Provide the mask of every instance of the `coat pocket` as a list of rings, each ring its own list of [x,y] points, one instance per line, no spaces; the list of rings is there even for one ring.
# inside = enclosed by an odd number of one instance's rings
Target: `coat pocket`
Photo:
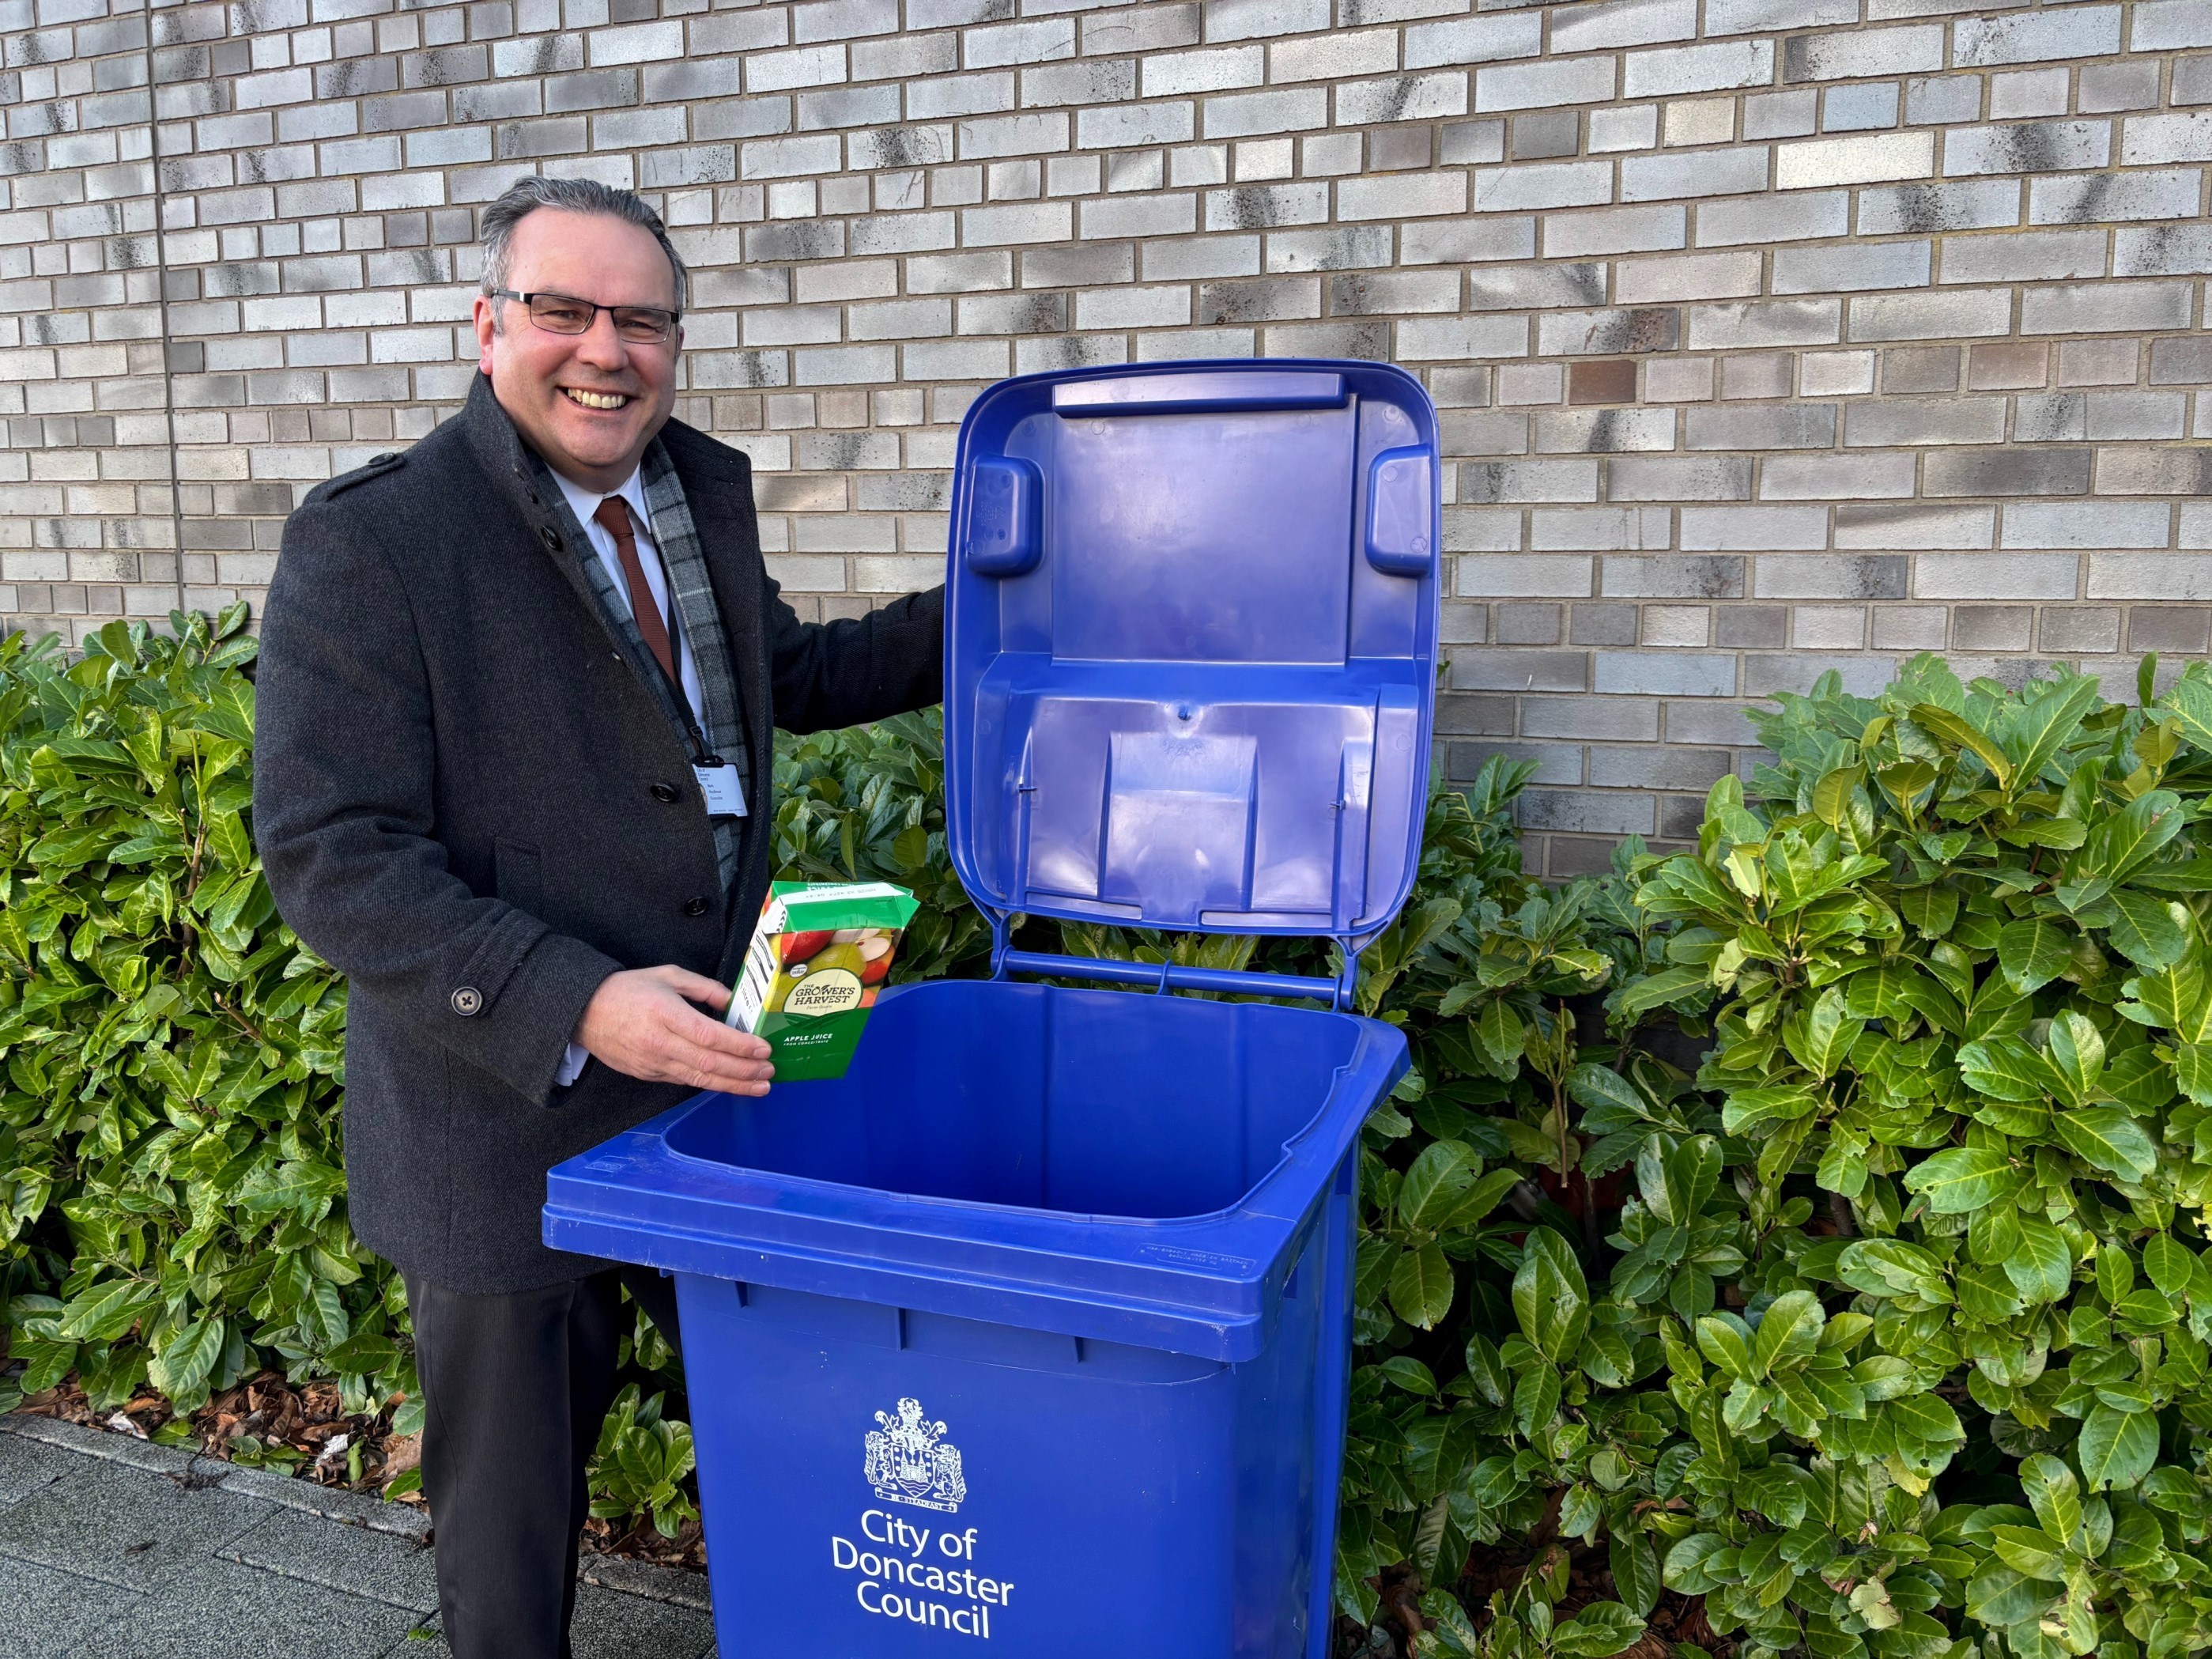
[[[542,860],[538,847],[498,838],[494,842],[495,894],[500,899],[530,915],[539,916],[543,900]]]

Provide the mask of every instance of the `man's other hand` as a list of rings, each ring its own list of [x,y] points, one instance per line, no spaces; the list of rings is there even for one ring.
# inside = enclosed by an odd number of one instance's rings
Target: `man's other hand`
[[[773,1073],[769,1044],[702,1012],[695,1004],[726,1010],[732,993],[718,981],[672,965],[616,972],[599,986],[579,1023],[574,1040],[596,1058],[620,1072],[648,1081],[680,1083],[694,1088],[754,1097],[766,1095]]]

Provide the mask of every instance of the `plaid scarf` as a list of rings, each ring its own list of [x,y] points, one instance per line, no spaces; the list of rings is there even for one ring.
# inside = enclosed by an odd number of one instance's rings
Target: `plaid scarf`
[[[748,746],[734,672],[700,541],[679,479],[657,437],[646,450],[641,469],[652,535],[657,544],[682,634],[691,647],[704,702],[698,721],[711,752],[736,766],[740,781],[750,778]],[[545,467],[518,435],[518,446],[542,471],[549,500],[574,546],[586,555],[580,561],[607,623],[631,647],[635,662],[652,660],[625,599],[618,594],[613,578]],[[716,816],[709,820],[725,891],[732,887],[738,873],[741,820]],[[689,750],[690,717],[677,689],[660,673],[641,676]]]

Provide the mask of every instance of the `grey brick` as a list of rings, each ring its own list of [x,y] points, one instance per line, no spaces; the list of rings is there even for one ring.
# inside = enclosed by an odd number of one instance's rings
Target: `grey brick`
[[[1783,690],[1808,694],[1817,679],[1832,672],[1839,675],[1848,693],[1869,698],[1878,694],[1895,674],[1895,659],[1875,656],[1840,657],[1833,653],[1753,653],[1743,658],[1742,695],[1764,697]]]
[[[1626,605],[1581,604],[1574,606],[1569,630],[1570,642],[1577,646],[1606,647],[1633,646],[1637,642],[1639,614],[1637,606]]]
[[[1771,556],[1759,557],[1753,581],[1757,598],[1791,600],[1896,600],[1906,597],[1910,561],[1903,555],[1859,555],[1836,554],[1816,557]]]
[[[1838,413],[1833,404],[1801,404],[1779,407],[1748,405],[1693,408],[1688,411],[1686,447],[1693,450],[1741,449],[1776,450],[1832,448],[1835,441]]]
[[[1597,499],[1597,462],[1587,459],[1539,461],[1508,460],[1472,463],[1460,467],[1458,500],[1468,503],[1557,501],[1592,501]]]
[[[1555,646],[1560,643],[1562,607],[1555,604],[1520,602],[1500,604],[1496,608],[1496,621],[1492,638],[1498,646]]]
[[[2212,46],[2212,19],[2208,19],[2202,7],[2190,0],[2142,0],[2134,9],[2130,43],[2133,51],[2138,54],[2181,47]]]
[[[2084,495],[2089,485],[2090,453],[2085,449],[2049,449],[1973,450],[1929,455],[1925,460],[1924,490],[1929,496],[1993,495],[2004,496]]]
[[[1736,658],[1727,654],[1708,654],[1674,650],[1611,650],[1598,653],[1594,660],[1593,690],[1600,693],[1627,693],[1661,696],[1729,696],[1736,694]]]
[[[1693,349],[1834,343],[1840,337],[1843,302],[1833,299],[1793,299],[1698,307],[1689,312],[1688,345]]]
[[[1536,448],[1542,453],[1620,453],[1673,449],[1676,412],[1671,410],[1601,409],[1540,412],[1536,418]]]
[[[1479,170],[1474,174],[1473,207],[1480,213],[1596,204],[1611,200],[1613,187],[1611,166],[1602,161],[1538,164]]]
[[[2097,494],[2212,495],[2212,450],[2196,448],[2107,448],[2096,451],[2095,484]]]
[[[1451,651],[1449,681],[1454,690],[1498,690],[1583,691],[1589,688],[1589,656],[1585,652],[1498,648]]]
[[[1778,189],[1792,190],[1924,177],[1934,172],[1934,141],[1932,133],[1905,131],[1862,137],[1812,139],[1782,143],[1776,147],[1775,179]]]
[[[1842,248],[1778,249],[1775,254],[1771,291],[1778,295],[1822,292],[1856,291],[1926,286],[1931,270],[1931,244],[1925,240],[1900,240]],[[1951,252],[1969,240],[1954,239],[1946,243],[1946,279],[1949,280]]]
[[[1840,549],[1952,550],[1989,547],[1994,540],[1995,508],[1985,507],[1950,507],[1920,505],[1842,504],[1835,507],[1835,545]]]
[[[1981,67],[2033,62],[2077,59],[2111,53],[2119,50],[2122,8],[2117,4],[1961,20],[1954,26],[1954,60],[1960,67]]]
[[[1748,500],[1752,494],[1753,462],[1747,457],[1666,457],[1662,456],[1619,456],[1607,463],[1607,499],[1618,501],[1704,501]]]
[[[2200,222],[2185,225],[2163,225],[2142,229],[2121,229],[2115,234],[2112,274],[2121,277],[2195,274],[2212,271],[2212,228]],[[2079,274],[2101,275],[2100,270]]]
[[[1863,235],[1940,232],[2014,226],[2020,222],[2019,185],[2014,181],[1995,179],[1943,184],[1911,184],[1863,191],[1859,196],[1858,228]]]
[[[1996,173],[2031,173],[2106,167],[2110,159],[2111,125],[2106,121],[2079,120],[1954,129],[1944,135],[1944,172],[1952,176]]]
[[[1674,249],[1685,246],[1686,213],[1680,205],[1657,205],[1547,215],[1543,222],[1543,247],[1546,258],[1573,258],[1589,254]],[[1717,204],[1700,212],[1701,238],[1709,215],[1726,204]],[[1601,291],[1577,303],[1601,303],[1605,295]]]
[[[1607,283],[1607,267],[1601,263],[1576,264],[1505,264],[1473,270],[1469,276],[1468,304],[1474,309],[1519,309],[1558,307],[1586,307],[1604,303]]]
[[[1534,56],[1540,49],[1542,19],[1534,12],[1477,16],[1440,22],[1416,24],[1406,28],[1403,39],[1403,67],[1408,70],[1448,64],[1470,64]]]
[[[1650,742],[1657,740],[1659,704],[1652,698],[1631,696],[1596,698],[1530,696],[1522,699],[1522,730],[1524,736],[1535,738],[1589,739]]]
[[[1654,834],[1656,820],[1655,802],[1650,795],[1611,792],[1602,793],[1532,788],[1522,793],[1516,806],[1518,819],[1524,832],[1550,830],[1614,836]]]
[[[2039,224],[2096,224],[2118,220],[2194,218],[2197,210],[2200,175],[2193,171],[2176,169],[2133,173],[2098,173],[2031,180],[2030,222]]]
[[[1871,453],[1844,455],[1802,454],[1768,456],[1760,465],[1759,495],[1761,500],[1841,501],[1910,497],[1914,492],[1914,456],[1905,453]]]
[[[2191,284],[2125,282],[2030,289],[2022,295],[2021,330],[2023,334],[2111,332],[2183,327],[2188,325],[2194,294]]]
[[[1693,154],[1626,157],[1620,163],[1620,201],[1626,203],[1741,194],[1765,189],[1770,157],[1764,145]]]
[[[1937,599],[2071,599],[2076,597],[2080,560],[2075,555],[2049,553],[1928,553],[1915,561],[1914,584],[1917,598]]]
[[[1771,84],[1774,79],[1774,48],[1771,40],[1743,40],[1632,52],[1625,57],[1621,94],[1628,98],[1670,95]]]
[[[1825,508],[1814,507],[1686,507],[1680,510],[1683,549],[1766,552],[1777,550],[1816,550],[1826,547],[1828,515]]]
[[[1680,313],[1671,307],[1548,313],[1538,319],[1538,349],[1540,355],[1608,355],[1673,350],[1680,343]]]
[[[1548,108],[1561,105],[1601,101],[1613,98],[1615,85],[1614,64],[1611,58],[1599,57],[1485,68],[1476,70],[1474,108],[1478,112]]]
[[[1670,744],[1665,745],[1627,747],[1600,746],[1590,750],[1589,782],[1595,787],[1705,791],[1730,769],[1731,757],[1725,750],[1686,748]]]
[[[2088,561],[2088,599],[2204,599],[2212,597],[2212,568],[2203,557],[2185,553],[2093,553]],[[2130,623],[2129,644],[2142,649],[2144,613],[2138,610]],[[2197,637],[2203,628],[2203,613],[2191,613],[2187,637]]]
[[[2014,501],[2004,507],[2001,545],[2008,549],[2156,549],[2167,545],[2169,510],[2163,503]]]
[[[1529,781],[1534,784],[1577,785],[1584,781],[1581,748],[1570,745],[1492,743],[1455,743],[1449,745],[1447,776],[1455,782],[1473,781],[1483,765],[1493,754],[1515,761],[1528,760],[1537,763]]]
[[[2153,385],[2191,385],[2212,383],[2212,337],[2202,336],[2164,338],[2153,343],[2149,380]]]
[[[1470,105],[1466,75],[1451,71],[1395,76],[1339,84],[1335,89],[1337,121],[1346,125],[1367,125],[1401,121],[1425,120],[1466,114]],[[1496,160],[1496,155],[1445,155],[1444,161]],[[1448,134],[1491,126],[1486,124],[1469,124],[1446,131]]]
[[[2003,441],[2007,412],[2006,401],[2001,398],[1937,399],[1923,398],[1879,400],[1853,404],[1849,408],[1844,440],[1847,447],[1922,447],[1953,444],[1988,444]]]
[[[2212,161],[2212,112],[2193,112],[2172,115],[2130,117],[2125,120],[2120,159],[2124,166],[2154,165],[2170,162]]]
[[[2118,63],[2083,65],[2079,76],[2079,106],[2085,113],[2153,108],[2158,105],[2158,64],[2153,60],[2130,60]],[[2145,13],[2138,8],[2136,27],[2140,33]],[[2177,97],[2176,102],[2189,101]]]
[[[1850,196],[1848,191],[1838,191],[1782,197],[1765,195],[1704,203],[1698,208],[1698,239],[1699,246],[1752,243],[1762,245],[1795,240],[1842,237],[1849,232]],[[1832,261],[1839,251],[1830,247],[1811,257]],[[1879,256],[1879,247],[1868,247],[1856,252]],[[1802,261],[1809,256],[1794,252],[1790,258]],[[1553,227],[1547,223],[1547,238]]]
[[[1580,7],[1554,17],[1550,46],[1553,53],[1577,52],[1692,39],[1697,33],[1697,9],[1693,0],[1602,0]]]
[[[1943,57],[1943,28],[1938,24],[1794,35],[1787,41],[1783,77],[1789,82],[1824,81],[1875,76],[1921,73],[1941,69]]]
[[[2012,295],[2006,289],[1961,290],[1917,295],[1856,296],[1850,301],[1849,338],[1854,342],[1877,342],[2007,334],[2011,327]]]
[[[1587,508],[1538,508],[1532,512],[1530,545],[1538,550],[1608,550],[1667,548],[1670,544],[1671,512],[1662,507],[1608,507]]]

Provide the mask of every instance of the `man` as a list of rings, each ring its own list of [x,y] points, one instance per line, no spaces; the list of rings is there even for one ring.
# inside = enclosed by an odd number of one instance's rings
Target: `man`
[[[423,1452],[446,1636],[459,1659],[565,1659],[586,1459],[613,1392],[617,1271],[538,1242],[547,1169],[706,1087],[757,1096],[768,1090],[767,1045],[719,1020],[772,871],[772,728],[803,732],[860,722],[936,702],[941,678],[942,591],[824,627],[799,622],[763,568],[745,457],[672,420],[687,276],[657,216],[637,196],[587,182],[524,179],[483,211],[479,374],[462,412],[412,447],[316,489],[289,521],[263,626],[255,815],[267,876],[287,921],[350,980],[345,1131],[352,1224],[405,1275],[427,1413]],[[673,1310],[643,1275],[636,1292]]]

